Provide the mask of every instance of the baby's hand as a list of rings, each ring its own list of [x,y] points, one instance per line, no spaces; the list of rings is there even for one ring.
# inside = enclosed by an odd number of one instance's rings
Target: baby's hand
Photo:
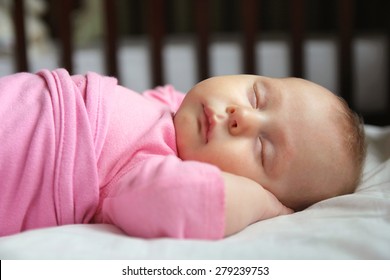
[[[291,209],[283,205],[281,213],[281,215],[285,215],[294,213],[294,210]]]
[[[225,187],[225,236],[233,234],[241,230],[250,224],[262,220],[282,215],[293,213],[293,211],[285,206],[270,192],[254,181],[247,178],[224,172],[222,174],[224,179]]]
[[[291,209],[282,204],[272,193],[262,187],[261,188],[263,189],[264,193],[264,204],[262,209],[263,211],[262,215],[260,220],[262,220],[274,217],[281,215],[285,215],[294,213],[295,212]]]

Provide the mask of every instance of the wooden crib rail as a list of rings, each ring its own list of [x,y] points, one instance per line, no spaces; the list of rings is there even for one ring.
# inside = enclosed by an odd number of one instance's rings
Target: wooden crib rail
[[[354,95],[354,82],[353,71],[354,67],[352,43],[354,34],[355,0],[337,0],[338,18],[338,74],[339,92],[352,108],[356,109]],[[148,22],[147,31],[149,36],[152,83],[156,85],[165,84],[163,58],[162,51],[167,30],[166,22],[167,18],[166,7],[168,0],[146,0]],[[264,1],[258,0],[242,0],[238,2],[241,18],[240,29],[241,27],[243,67],[244,73],[259,73],[261,69],[256,69],[256,59],[255,44],[262,38],[257,18],[260,16]],[[210,33],[211,0],[192,0],[194,19],[194,31],[196,39],[198,80],[204,79],[210,76],[210,61],[209,57]],[[305,17],[307,13],[304,0],[289,0],[290,55],[291,76],[304,77],[305,69],[305,57],[303,53],[303,46],[305,38]],[[112,0],[102,0],[104,15],[105,47],[105,61],[106,73],[117,77],[121,74],[118,70],[118,35],[116,7],[117,2]],[[61,50],[60,65],[72,72],[74,68],[73,61],[73,52],[72,31],[70,18],[73,0],[59,0],[53,5],[56,9]],[[16,34],[15,61],[15,67],[17,71],[29,71],[29,66],[26,48],[26,38],[25,25],[23,13],[24,9],[24,0],[14,0],[13,15]],[[390,57],[389,53],[390,43],[389,35],[387,35],[387,87],[388,93],[386,110],[382,112],[368,113],[362,112],[367,123],[381,125],[390,124]],[[390,22],[387,18],[386,32],[390,34]]]
[[[17,71],[26,71],[29,69],[27,60],[26,39],[25,32],[24,9],[24,0],[15,0],[14,4],[13,13],[14,24],[15,32],[15,65]]]

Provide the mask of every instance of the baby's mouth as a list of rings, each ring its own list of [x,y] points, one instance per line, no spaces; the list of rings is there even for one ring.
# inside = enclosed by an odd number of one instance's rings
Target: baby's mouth
[[[200,130],[203,140],[204,138],[205,143],[208,143],[208,133],[210,124],[209,121],[208,117],[206,113],[205,105],[202,104],[202,114],[200,118]]]
[[[215,125],[214,114],[214,112],[208,107],[204,105],[203,106],[203,117],[204,115],[203,122],[203,131],[202,131],[204,136],[205,142],[208,143],[211,136],[212,130]]]

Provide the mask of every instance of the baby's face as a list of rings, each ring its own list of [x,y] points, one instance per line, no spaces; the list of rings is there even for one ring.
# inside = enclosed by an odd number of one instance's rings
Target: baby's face
[[[310,197],[317,196],[319,200],[332,196],[333,177],[327,175],[329,169],[340,168],[343,163],[337,155],[340,151],[340,137],[334,122],[335,106],[337,106],[337,98],[325,88],[305,80],[293,78],[278,79],[248,75],[224,76],[211,78],[198,84],[188,92],[174,119],[179,157],[185,160],[195,160],[214,164],[224,171],[249,178],[254,180],[273,193],[287,206],[297,209]]]

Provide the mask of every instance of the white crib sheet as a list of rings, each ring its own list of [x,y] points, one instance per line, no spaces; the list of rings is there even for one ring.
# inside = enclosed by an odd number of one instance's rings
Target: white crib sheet
[[[354,194],[334,198],[320,202],[301,212],[256,223],[239,233],[223,240],[217,241],[179,240],[165,238],[148,240],[126,236],[113,226],[109,225],[72,225],[35,230],[0,238],[0,259],[390,259],[390,127],[366,126],[369,144],[368,155],[363,181]]]

